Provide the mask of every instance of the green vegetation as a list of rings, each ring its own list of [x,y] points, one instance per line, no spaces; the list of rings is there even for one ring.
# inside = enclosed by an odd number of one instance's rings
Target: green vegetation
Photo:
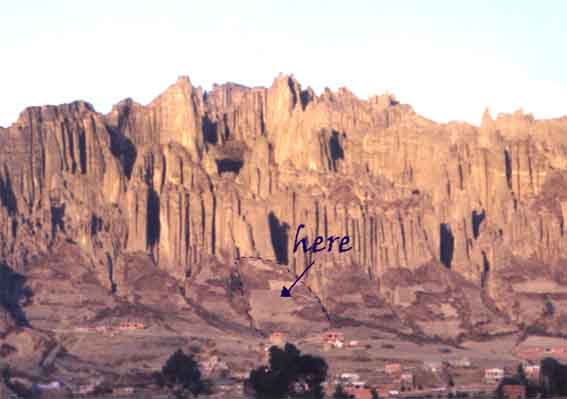
[[[335,392],[333,396],[333,399],[352,399],[355,397],[345,392],[342,386],[340,384],[336,386],[336,388]]]
[[[156,373],[155,377],[158,385],[165,388],[172,390],[179,399],[190,395],[197,396],[203,393],[207,393],[207,386],[201,377],[201,373],[197,363],[191,354],[187,355],[180,349],[173,354],[166,362],[162,369],[161,373]]]
[[[525,371],[522,365],[518,365],[516,374],[510,377],[504,378],[497,387],[496,394],[497,398],[504,398],[503,385],[517,385],[525,387],[526,391],[526,397],[532,398],[537,397],[541,394],[548,397],[553,395],[553,390],[548,387],[548,394],[545,394],[543,387],[532,381],[527,378]],[[554,383],[547,378],[543,378],[544,362],[550,364],[554,362],[560,364],[554,359],[544,359],[541,363],[541,374],[540,383],[545,380],[553,385]]]
[[[270,349],[269,367],[263,366],[251,371],[247,384],[254,392],[256,398],[263,399],[297,398],[310,399],[322,399],[324,395],[322,384],[327,376],[328,366],[324,359],[315,356],[303,354],[292,344],[286,344],[283,350],[273,345]]]
[[[540,368],[540,382],[541,388],[545,397],[558,397],[567,395],[567,365],[563,365],[553,358],[546,358],[542,360]]]

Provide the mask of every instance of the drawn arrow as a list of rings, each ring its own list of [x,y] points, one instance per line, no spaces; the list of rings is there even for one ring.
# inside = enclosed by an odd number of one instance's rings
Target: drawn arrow
[[[298,277],[295,281],[290,287],[289,289],[284,286],[282,289],[281,293],[281,297],[291,297],[291,291],[293,288],[299,281],[308,270],[312,267],[315,262],[315,260],[313,260],[310,264]]]

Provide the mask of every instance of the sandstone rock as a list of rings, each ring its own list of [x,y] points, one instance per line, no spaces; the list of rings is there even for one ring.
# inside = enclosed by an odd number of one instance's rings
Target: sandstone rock
[[[303,89],[293,76],[279,75],[269,88],[250,88],[232,83],[214,86],[210,93],[196,87],[184,76],[146,106],[127,99],[117,104],[108,115],[99,114],[86,102],[27,108],[12,126],[0,129],[0,175],[0,257],[15,271],[25,276],[36,258],[52,252],[68,239],[77,244],[102,288],[130,291],[125,259],[135,253],[145,253],[144,270],[154,266],[186,288],[188,297],[207,286],[206,280],[190,283],[215,262],[227,264],[240,257],[259,257],[300,273],[309,261],[301,254],[293,254],[293,234],[300,223],[307,225],[307,235],[350,235],[354,250],[345,255],[318,254],[319,269],[305,279],[307,286],[326,303],[335,284],[352,271],[354,281],[367,278],[369,297],[344,298],[362,308],[386,295],[384,279],[401,268],[413,273],[428,264],[472,284],[462,302],[483,309],[466,313],[458,325],[476,329],[473,319],[500,320],[499,310],[521,320],[509,307],[515,302],[502,291],[501,271],[509,269],[511,256],[519,264],[536,260],[550,281],[561,279],[560,266],[567,258],[565,225],[567,194],[562,183],[566,175],[565,139],[567,119],[538,120],[521,112],[492,118],[486,111],[480,127],[459,123],[438,124],[420,116],[389,94],[361,101],[344,87],[336,92],[326,89],[319,97],[310,89]],[[356,310],[347,317],[370,320],[368,312]],[[326,304],[340,313],[340,302]],[[474,297],[484,298],[479,305]]]

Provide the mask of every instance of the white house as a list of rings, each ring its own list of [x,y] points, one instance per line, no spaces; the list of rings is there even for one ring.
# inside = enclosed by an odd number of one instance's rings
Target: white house
[[[443,363],[439,361],[425,361],[424,363],[424,367],[425,369],[434,373],[437,373],[442,371],[443,367]]]
[[[500,382],[504,377],[504,370],[501,368],[487,368],[489,369],[485,369],[484,377],[484,381],[489,384],[495,384]]]

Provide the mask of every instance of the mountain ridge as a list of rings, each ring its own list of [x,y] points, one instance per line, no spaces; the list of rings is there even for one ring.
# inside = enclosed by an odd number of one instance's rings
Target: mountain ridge
[[[278,75],[271,86],[249,88],[229,81],[206,92],[183,76],[145,106],[128,98],[119,102],[105,115],[83,100],[57,106],[27,107],[9,128],[0,128],[0,145],[9,151],[0,151],[0,257],[16,274],[33,276],[31,268],[66,242],[72,242],[84,265],[111,297],[125,295],[138,302],[137,285],[127,274],[146,276],[159,269],[161,283],[177,285],[194,304],[208,303],[210,315],[219,304],[206,298],[211,288],[204,278],[211,264],[229,265],[240,258],[255,257],[274,265],[286,266],[297,275],[308,263],[306,258],[292,255],[290,235],[298,224],[305,224],[309,238],[319,234],[350,235],[354,251],[343,256],[322,253],[304,281],[327,315],[364,324],[393,317],[400,333],[460,340],[473,336],[519,330],[537,324],[550,333],[561,333],[567,313],[563,310],[567,285],[562,266],[567,258],[567,240],[563,230],[567,209],[567,191],[561,183],[567,178],[567,117],[539,120],[520,111],[492,118],[487,110],[479,127],[461,121],[439,124],[421,116],[389,94],[361,100],[345,88],[316,95],[311,88],[303,89],[292,75]],[[217,310],[245,320],[263,315],[242,311],[260,300],[246,289],[233,310]],[[140,269],[129,267],[130,257],[142,253]],[[553,316],[542,312],[549,299],[557,311]],[[5,302],[13,306],[20,302],[13,298]],[[222,267],[216,272],[228,279]],[[382,315],[373,310],[379,302]]]

